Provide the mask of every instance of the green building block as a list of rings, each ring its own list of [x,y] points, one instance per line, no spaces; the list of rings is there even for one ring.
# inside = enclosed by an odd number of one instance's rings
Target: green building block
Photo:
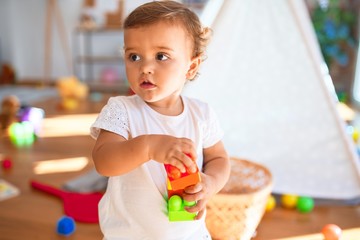
[[[184,201],[181,197],[177,195],[174,195],[169,199],[168,204],[168,215],[169,221],[190,221],[194,220],[197,214],[198,213],[191,213],[185,210],[184,207],[187,206],[192,206],[196,205],[196,202],[190,202]]]

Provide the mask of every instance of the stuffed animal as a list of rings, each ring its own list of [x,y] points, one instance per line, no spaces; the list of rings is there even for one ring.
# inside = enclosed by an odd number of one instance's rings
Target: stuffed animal
[[[18,98],[14,95],[11,95],[4,97],[1,103],[0,122],[0,131],[3,131],[7,129],[12,123],[17,122],[17,114],[20,108],[20,102]]]
[[[61,103],[60,105],[63,109],[70,110],[77,108],[79,102],[87,97],[88,93],[88,86],[85,84],[81,82],[75,77],[63,77],[65,78],[60,78],[57,82],[57,87],[59,94],[61,98]]]

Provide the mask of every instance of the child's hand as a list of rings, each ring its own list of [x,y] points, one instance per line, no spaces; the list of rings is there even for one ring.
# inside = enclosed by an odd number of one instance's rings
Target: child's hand
[[[189,207],[185,207],[185,209],[189,212],[198,212],[198,213],[195,219],[197,220],[201,218],[205,212],[206,206],[207,201],[216,193],[212,186],[213,186],[212,181],[212,177],[203,173],[199,173],[201,174],[201,182],[195,185],[191,186],[188,187],[184,189],[183,198],[185,200],[191,202],[191,201],[195,201],[197,202],[195,206]]]
[[[177,138],[172,136],[166,135],[150,135],[149,144],[149,157],[161,163],[169,164],[179,169],[183,173],[185,173],[187,169],[191,172],[196,172],[196,150],[194,144],[190,139],[184,138]]]

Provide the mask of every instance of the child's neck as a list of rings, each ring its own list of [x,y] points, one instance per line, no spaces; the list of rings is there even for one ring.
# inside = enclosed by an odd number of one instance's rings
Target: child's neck
[[[149,107],[150,107],[157,112],[163,115],[171,116],[175,116],[180,115],[183,111],[184,107],[183,102],[181,97],[180,97],[173,103],[168,103],[165,105],[158,104],[156,103],[146,102]]]

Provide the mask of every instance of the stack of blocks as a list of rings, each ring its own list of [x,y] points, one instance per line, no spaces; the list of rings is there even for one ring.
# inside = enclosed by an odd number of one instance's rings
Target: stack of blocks
[[[197,184],[200,180],[200,174],[197,168],[195,173],[188,173],[190,172],[181,173],[179,169],[173,166],[168,164],[164,164],[167,174],[167,179],[168,201],[168,215],[169,221],[190,221],[195,219],[197,213],[190,213],[183,208],[187,206],[192,206],[196,205],[196,202],[190,202],[184,201],[182,197],[183,191],[186,187]]]

